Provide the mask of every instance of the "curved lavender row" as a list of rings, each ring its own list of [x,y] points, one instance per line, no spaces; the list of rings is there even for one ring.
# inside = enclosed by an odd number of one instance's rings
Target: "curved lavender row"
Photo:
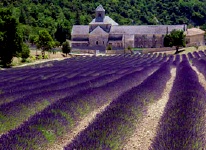
[[[8,86],[6,89],[4,86],[4,90],[9,89],[13,89],[12,85]],[[24,85],[26,88],[25,81],[21,84]],[[38,83],[40,81],[36,81],[35,79],[35,83]],[[85,72],[88,74],[88,71]],[[82,74],[84,73],[82,72],[81,70]],[[34,73],[32,72],[31,72],[32,74]],[[52,67],[51,70],[53,69]],[[21,85],[17,85],[20,86],[21,86]],[[19,82],[17,83],[19,84]],[[14,84],[16,84],[15,82]],[[111,66],[110,67],[111,69]],[[92,68],[93,68],[93,67],[92,66]],[[76,73],[76,75],[77,75],[77,74]],[[73,76],[72,75],[72,77],[73,77]],[[70,76],[70,78],[71,78],[71,77]],[[41,78],[40,77],[40,79],[41,79]],[[30,80],[30,82],[31,82],[31,81]]]
[[[65,147],[66,150],[81,149],[81,150],[112,149],[121,149],[124,144],[126,140],[132,133],[135,129],[136,125],[145,111],[148,104],[153,102],[157,100],[161,97],[162,92],[163,92],[167,82],[171,76],[170,71],[170,66],[168,63],[164,63],[157,71],[150,76],[138,86],[123,94],[117,99],[111,103],[103,113],[96,117],[93,123],[75,138],[72,143]]]
[[[199,56],[198,52],[194,51],[196,52],[193,52],[194,57],[196,58],[200,58],[200,54]]]
[[[97,108],[100,107],[118,97],[119,95],[137,85],[141,82],[153,71],[158,68],[155,66],[151,66],[143,70],[127,75],[123,77],[118,80],[101,87],[93,89],[87,90],[76,95],[77,96],[69,97],[65,98],[57,102],[50,106],[39,114],[37,114],[33,117],[21,127],[15,130],[11,130],[7,135],[3,135],[0,139],[0,148],[12,149],[16,149],[18,147],[31,149],[37,147],[43,146],[43,145],[48,143],[52,139],[48,139],[48,134],[46,133],[51,133],[51,137],[55,138],[67,132],[71,131],[74,126],[76,125],[78,120],[85,115]]]
[[[189,59],[190,60],[191,60],[195,57],[189,52],[187,55]]]
[[[33,74],[37,75],[39,73],[43,74],[47,73],[51,73],[51,71],[55,72],[54,71],[56,70],[59,71],[53,67],[53,69],[55,70],[51,70],[51,67],[43,70],[33,70],[35,69],[26,70],[22,69],[22,71],[18,73],[19,72],[15,73],[17,71],[15,70],[11,70],[10,72],[6,72],[1,74],[1,80],[0,84],[3,80],[4,82],[9,81],[13,79],[14,81],[16,77],[17,79],[23,75],[29,75]]]
[[[55,90],[47,92],[46,91],[41,93],[29,95],[16,100],[6,104],[1,105],[0,108],[0,116],[3,116],[3,118],[0,122],[1,123],[0,134],[3,132],[7,132],[8,130],[12,129],[20,124],[31,116],[35,113],[42,110],[50,104],[55,102],[63,98],[74,95],[79,92],[85,90],[102,86],[110,82],[113,82],[123,76],[129,74],[126,72],[125,74],[115,75],[114,74],[101,76],[92,80],[87,81],[72,87],[67,87],[63,89]],[[19,116],[23,116],[24,117],[19,117]]]
[[[12,92],[16,90],[17,91],[22,91],[27,89],[31,89],[29,90],[36,88],[39,88],[40,85],[40,88],[43,83],[42,82],[47,82],[45,80],[41,82],[38,81],[33,82],[36,83],[40,82],[38,83],[40,84],[35,84],[35,88],[34,85],[33,88],[31,88],[27,87],[27,83],[25,86],[25,83],[22,83],[23,85],[23,88],[20,83],[20,85],[16,85],[16,88],[11,86],[7,87],[9,88],[6,88],[10,90],[11,88]],[[50,84],[50,82],[55,82],[53,81],[49,81],[48,84]],[[31,85],[31,83],[28,83],[28,85]],[[4,92],[6,90],[4,87]]]
[[[5,81],[0,83],[1,89],[6,89],[4,90],[14,87],[15,85],[19,85],[20,86],[25,84],[34,83],[38,83],[39,81],[43,81],[44,83],[47,79],[49,79],[47,80],[52,79],[52,76],[56,75],[57,74],[54,69],[53,73],[47,72],[49,73],[44,73],[44,74],[40,72],[39,73],[37,72],[36,74],[31,71],[29,74],[30,75],[26,81],[26,79],[22,81],[13,80],[12,82],[10,81]],[[69,75],[72,73],[66,72]],[[47,75],[47,74],[51,76],[48,78]],[[53,79],[58,79],[55,77],[54,76]],[[64,71],[60,71],[63,72],[64,74]],[[6,74],[5,76],[7,76]]]
[[[188,61],[184,61],[179,64],[177,70],[177,74],[171,91],[170,96],[159,125],[156,136],[152,144],[150,149],[157,150],[197,150],[201,150],[205,148],[205,142],[204,138],[205,138],[204,132],[205,128],[205,115],[206,97],[206,93],[203,87],[199,83],[197,75],[193,69],[190,66]]]
[[[49,80],[45,83],[41,85],[41,81],[37,86],[36,84],[32,84],[25,86],[19,86],[19,91],[17,85],[16,90],[12,90],[12,89],[8,92],[4,93],[0,95],[0,106],[5,103],[8,103],[13,101],[17,99],[25,97],[25,96],[36,95],[40,94],[44,92],[56,90],[61,89],[65,89],[63,88],[74,86],[78,84],[80,84],[87,81],[97,78],[98,77],[92,76],[90,76],[86,77],[76,77],[69,80],[70,79],[63,78],[63,79],[58,81],[58,80],[54,82],[50,80]]]
[[[197,60],[199,59],[193,59],[193,60],[192,64],[199,70],[197,71],[201,72],[204,76],[206,80],[206,60],[202,59]]]
[[[171,64],[172,64],[174,59],[174,55],[170,55],[168,61],[167,62]]]
[[[49,85],[50,87],[55,86],[56,88],[56,84],[59,84],[59,81],[64,82],[74,82],[75,78],[76,77],[71,78],[71,75],[70,78],[72,79],[68,80],[68,79],[64,77],[62,81],[61,80],[61,79],[56,80],[52,79],[42,80],[44,81],[39,80],[42,82],[36,81],[33,83],[28,83],[26,84],[25,82],[20,84],[15,85],[17,86],[12,85],[5,87],[3,87],[5,88],[1,90],[4,91],[4,92],[6,96],[8,100],[10,98],[8,97],[7,96],[11,95],[12,97],[17,96],[15,95],[12,96],[11,94],[15,92],[17,93],[17,95],[20,95],[20,91],[22,94],[22,91],[24,95],[28,95],[25,93],[29,90],[30,93],[32,89],[33,90],[37,92],[34,93],[36,93],[40,91],[40,89],[44,88],[44,87]],[[91,75],[91,73],[95,73],[97,71],[93,71],[85,74],[80,75],[83,76]],[[82,80],[86,80],[82,78],[77,77],[79,78],[77,80],[81,79]],[[1,97],[6,97],[3,95],[1,95]],[[110,74],[108,73],[110,72],[106,71],[107,74]],[[87,80],[91,80],[88,78],[88,79],[86,78]],[[11,90],[7,92],[6,92],[7,90]]]
[[[113,74],[109,75],[101,76],[97,78],[71,87],[67,87],[63,89],[46,92],[47,89],[45,89],[45,92],[37,94],[33,94],[16,100],[10,103],[2,105],[0,108],[2,115],[7,116],[7,121],[3,120],[4,124],[1,125],[6,127],[9,123],[9,127],[6,128],[7,130],[3,129],[1,130],[7,131],[8,129],[12,128],[16,126],[22,122],[22,117],[18,119],[16,119],[15,120],[19,122],[10,123],[13,121],[15,117],[14,116],[18,117],[20,115],[24,115],[19,113],[23,113],[30,108],[31,108],[31,110],[36,108],[37,110],[35,111],[39,111],[37,109],[42,102],[43,104],[40,108],[40,110],[57,100],[64,97],[73,95],[78,92],[84,90],[94,87],[102,86],[108,82],[110,82],[117,79],[122,76],[135,71],[134,69],[133,71],[125,72],[125,74],[115,75]],[[24,116],[23,120],[24,119],[28,119],[28,115],[32,115],[34,112],[30,113]],[[24,106],[24,112],[23,112],[19,110],[23,109]],[[64,92],[67,91],[69,92]]]
[[[198,51],[198,53],[200,56],[201,57],[206,57],[206,54],[202,51]]]
[[[187,61],[188,59],[186,55],[187,54],[182,54],[182,61]]]
[[[180,55],[175,55],[175,61],[172,63],[176,66],[178,66],[178,65],[180,62]]]

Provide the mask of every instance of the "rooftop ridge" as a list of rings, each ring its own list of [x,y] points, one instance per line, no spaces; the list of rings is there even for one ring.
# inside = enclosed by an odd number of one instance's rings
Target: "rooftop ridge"
[[[96,8],[96,11],[105,11],[105,10],[101,4]]]

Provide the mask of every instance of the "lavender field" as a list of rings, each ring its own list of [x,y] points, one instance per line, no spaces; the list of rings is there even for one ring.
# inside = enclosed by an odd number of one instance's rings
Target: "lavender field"
[[[0,70],[0,150],[59,150],[63,149],[68,150],[138,150],[202,150],[206,148],[206,51],[197,51],[197,52],[180,55],[152,54],[145,54],[90,57],[79,57],[33,65],[24,67],[5,70]]]

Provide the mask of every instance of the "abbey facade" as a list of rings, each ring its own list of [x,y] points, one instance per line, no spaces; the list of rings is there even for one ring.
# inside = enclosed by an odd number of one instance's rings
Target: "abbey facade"
[[[164,39],[165,35],[170,33],[174,29],[178,30],[182,30],[185,32],[187,40],[187,44],[193,45],[204,45],[204,31],[197,28],[187,29],[187,25],[147,25],[129,26],[119,25],[112,19],[108,16],[105,16],[105,9],[100,4],[95,11],[95,18],[87,25],[74,25],[72,29],[71,36],[71,45],[72,49],[76,49],[99,50],[105,50],[108,45],[112,45],[112,49],[124,49],[128,47],[143,48],[159,48],[163,47]]]

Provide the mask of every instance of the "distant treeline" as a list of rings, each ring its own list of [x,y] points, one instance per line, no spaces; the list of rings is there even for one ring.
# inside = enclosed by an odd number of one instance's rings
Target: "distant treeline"
[[[24,39],[27,40],[29,35],[34,34],[40,29],[38,28],[44,28],[48,30],[52,37],[59,41],[59,37],[60,38],[64,37],[69,39],[72,25],[77,24],[88,24],[94,17],[94,11],[96,7],[100,4],[102,4],[106,11],[106,15],[108,15],[121,25],[125,24],[136,25],[147,24],[151,25],[164,24],[182,24],[184,23],[190,26],[200,26],[204,29],[205,24],[206,20],[206,0],[189,0],[185,1],[181,0],[127,0],[62,0],[1,0],[0,4],[0,8],[5,7],[9,8],[10,7],[13,11],[14,17],[19,18],[19,22],[22,24],[22,28],[24,31]]]

